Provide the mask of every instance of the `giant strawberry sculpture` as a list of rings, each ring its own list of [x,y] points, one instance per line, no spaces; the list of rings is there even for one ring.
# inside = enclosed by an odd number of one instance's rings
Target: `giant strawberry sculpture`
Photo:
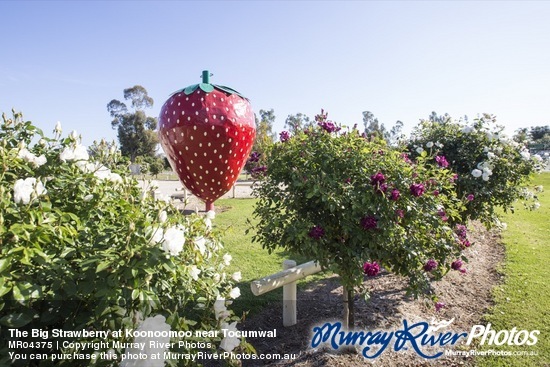
[[[159,119],[159,137],[161,145],[172,167],[185,187],[206,203],[206,211],[212,210],[214,201],[231,189],[245,164],[252,148],[255,136],[255,118],[249,101],[236,91],[228,87],[210,84],[208,71],[203,71],[202,82],[174,92],[161,108]]]

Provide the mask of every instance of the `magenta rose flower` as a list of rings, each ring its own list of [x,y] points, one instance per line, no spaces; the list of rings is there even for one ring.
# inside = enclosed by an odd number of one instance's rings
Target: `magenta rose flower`
[[[424,266],[424,270],[427,272],[430,272],[436,268],[437,268],[438,264],[434,259],[431,259],[427,261]]]
[[[367,230],[376,229],[377,227],[377,219],[373,216],[366,216],[361,219],[361,223],[360,223],[363,228],[363,229]]]
[[[446,168],[450,165],[444,156],[436,156],[435,159],[439,167]]]
[[[363,266],[363,268],[364,274],[366,274],[368,276],[375,276],[379,273],[380,269],[380,267],[378,263],[374,261],[375,262],[369,263],[371,262],[365,262]]]
[[[317,240],[321,238],[325,235],[325,233],[324,229],[320,226],[315,226],[311,228],[308,234],[308,236]]]
[[[280,140],[281,142],[285,142],[289,140],[290,138],[290,133],[287,131],[282,131],[280,134]]]
[[[412,184],[410,187],[410,191],[413,196],[418,197],[422,196],[424,194],[425,190],[425,188],[423,184]]]
[[[463,263],[461,260],[456,260],[451,264],[451,268],[454,270],[461,270]]]
[[[393,189],[391,192],[390,199],[394,201],[397,201],[400,197],[400,193],[398,189]]]

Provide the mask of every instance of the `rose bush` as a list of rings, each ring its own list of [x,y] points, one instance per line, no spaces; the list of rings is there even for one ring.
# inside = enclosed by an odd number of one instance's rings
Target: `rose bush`
[[[412,294],[430,293],[430,279],[439,278],[449,271],[453,262],[462,256],[461,251],[464,247],[453,228],[460,220],[461,203],[455,195],[453,173],[446,168],[425,163],[436,159],[425,151],[419,155],[414,163],[399,151],[389,147],[382,141],[371,141],[363,138],[356,129],[343,129],[331,121],[323,113],[315,118],[318,124],[316,128],[289,136],[274,145],[267,156],[267,167],[263,172],[261,181],[256,185],[255,194],[258,198],[253,214],[259,219],[253,239],[269,250],[282,247],[294,253],[306,256],[340,275],[342,284],[349,290],[363,286],[364,273],[374,276],[380,267],[409,278],[409,289]],[[424,268],[430,263],[429,272]]]
[[[60,124],[56,126],[54,138],[47,137],[30,122],[23,121],[21,114],[16,113],[12,118],[3,117],[0,133],[0,323],[2,362],[7,363],[7,341],[13,339],[7,329],[32,330],[121,330],[143,328],[152,319],[161,318],[172,331],[217,330],[236,319],[226,307],[240,293],[233,283],[241,274],[226,275],[225,269],[231,257],[224,252],[217,232],[211,228],[210,218],[204,219],[196,215],[184,216],[172,205],[144,193],[136,181],[126,176],[127,165],[117,150],[106,144],[96,145],[91,158],[75,132],[63,139]],[[216,348],[221,345],[235,347],[239,341],[216,338],[201,338]],[[133,342],[124,333],[118,336],[110,334],[108,341]],[[108,350],[87,348],[78,352],[97,354]],[[192,360],[168,361],[168,365],[192,364]],[[113,348],[109,354],[123,355],[126,350]],[[172,351],[189,353],[191,348],[182,347]],[[97,358],[96,365],[113,363]],[[86,342],[101,341],[97,338],[84,338]],[[70,359],[59,363],[71,365]],[[38,353],[35,348],[26,352]]]
[[[415,159],[425,152],[436,157],[430,162],[436,166],[447,167],[456,174],[455,189],[465,208],[462,212],[462,220],[478,219],[488,226],[500,223],[496,209],[512,210],[515,202],[520,199],[531,209],[537,208],[536,193],[529,187],[530,177],[542,167],[543,159],[539,156],[531,155],[526,147],[506,137],[501,126],[496,125],[496,117],[484,114],[469,124],[464,121],[455,121],[447,115],[437,121],[424,120],[415,128],[408,146],[411,158]]]

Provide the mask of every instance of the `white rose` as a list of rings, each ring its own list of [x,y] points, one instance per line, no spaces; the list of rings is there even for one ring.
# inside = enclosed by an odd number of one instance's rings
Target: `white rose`
[[[482,171],[478,169],[473,169],[471,173],[473,177],[478,178],[482,175]]]
[[[420,154],[425,150],[421,147],[418,147],[416,150],[417,153]]]
[[[189,272],[191,276],[194,280],[198,280],[198,276],[200,275],[201,271],[202,270],[198,269],[196,265],[191,265],[190,268]]]
[[[426,145],[427,148],[432,148],[434,144],[433,142],[428,142]]]
[[[229,266],[232,259],[232,256],[229,254],[225,254],[223,257],[224,264],[227,266]]]
[[[229,296],[233,299],[235,299],[239,297],[241,295],[240,290],[238,287],[234,287],[229,293]]]
[[[168,215],[167,217],[167,212],[164,210],[159,213],[158,219],[160,223],[165,223],[167,219]]]
[[[527,151],[522,151],[520,154],[523,159],[525,160],[529,160],[530,158],[530,153]]]
[[[225,350],[225,351],[230,352],[240,344],[240,340],[236,337],[232,337],[226,336],[228,337],[223,338],[220,344],[220,347]],[[224,323],[222,325],[222,329],[224,329],[228,331],[237,331],[236,325],[237,323],[236,321],[230,324]]]
[[[184,231],[179,228],[175,227],[169,227],[165,232],[163,238],[164,241],[162,246],[164,250],[173,256],[177,256],[183,249],[184,241],[185,243],[185,238]]]
[[[214,308],[216,319],[220,320],[221,319],[222,320],[226,318],[230,315],[230,313],[227,309],[225,304],[225,300],[224,298],[220,298],[216,300],[214,304]]]
[[[60,153],[60,157],[61,161],[65,162],[66,161],[74,161],[83,160],[87,161],[89,158],[88,152],[86,147],[82,145],[78,144],[77,145],[70,147],[65,147],[63,151]]]
[[[170,344],[170,338],[169,333],[171,329],[170,325],[166,323],[165,317],[161,315],[158,315],[154,317],[148,317],[136,330],[140,335],[139,331],[144,332],[145,335],[149,333],[154,334],[154,337],[144,336],[136,336],[133,341],[136,343],[143,343],[144,348],[127,348],[125,352],[126,354],[119,367],[135,367],[139,366],[148,367],[165,367],[164,353],[170,348],[165,347]],[[141,354],[147,355],[143,359],[137,360],[129,357],[130,356]],[[160,359],[152,358],[152,355],[161,356]],[[158,343],[149,343],[153,341]]]
[[[195,246],[203,256],[206,251],[206,240],[203,236],[196,238],[194,241]]]
[[[18,179],[14,184],[14,194],[13,198],[15,203],[22,204],[26,205],[30,203],[33,196],[38,197],[48,192],[47,191],[41,181],[37,181],[36,178],[31,177],[24,179]]]
[[[236,272],[232,274],[232,279],[237,282],[239,282],[242,278],[241,270]]]

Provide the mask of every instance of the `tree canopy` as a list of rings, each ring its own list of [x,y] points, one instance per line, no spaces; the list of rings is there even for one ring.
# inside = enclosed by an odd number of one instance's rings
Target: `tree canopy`
[[[117,134],[122,155],[129,157],[133,164],[138,156],[150,157],[154,157],[158,140],[156,132],[157,123],[157,119],[146,115],[143,109],[152,108],[154,101],[148,94],[146,89],[138,84],[133,87],[124,89],[123,94],[125,100],[131,103],[130,110],[126,104],[116,99],[111,100],[107,105],[107,109],[113,119],[111,122],[113,129],[117,129]]]

